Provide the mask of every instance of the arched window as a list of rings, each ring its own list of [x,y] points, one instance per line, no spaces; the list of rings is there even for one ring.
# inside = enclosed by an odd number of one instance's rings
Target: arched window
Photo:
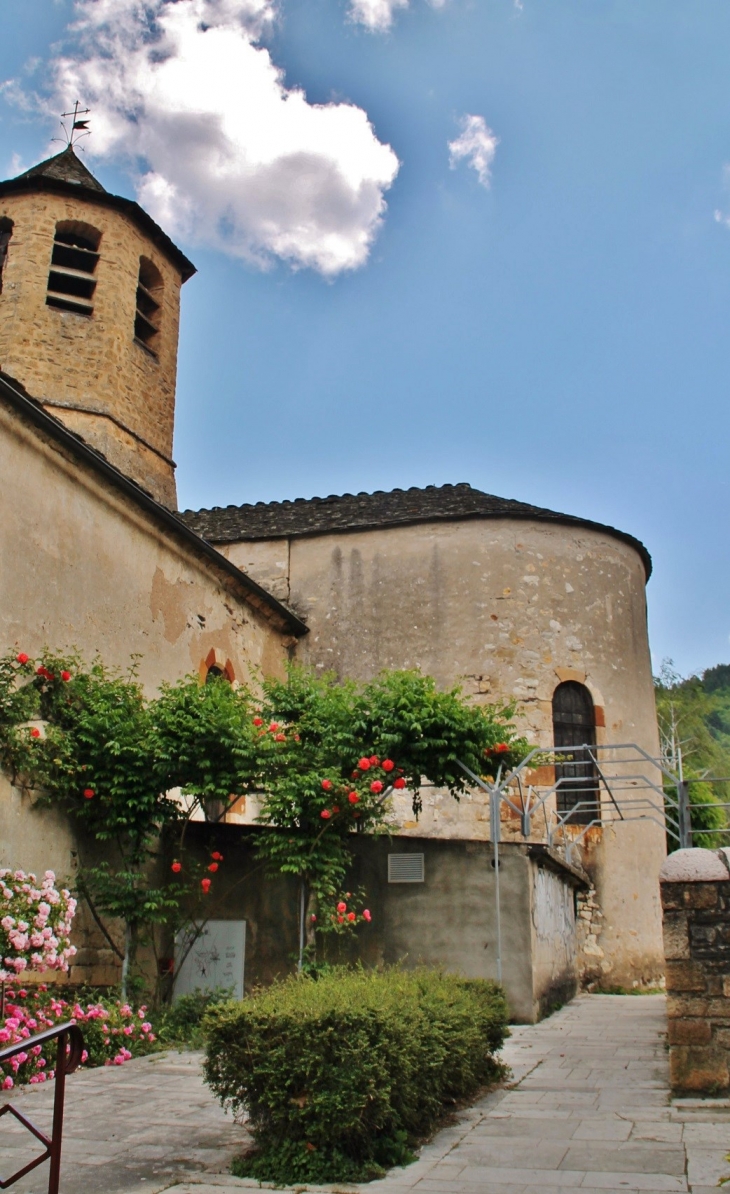
[[[208,653],[205,659],[201,661],[199,672],[201,683],[208,684],[219,678],[224,680],[233,685],[236,683],[235,671],[232,662],[224,655],[223,651],[217,648],[213,648]]]
[[[156,266],[147,257],[141,257],[136,299],[136,308],[134,332],[135,339],[151,352],[156,354],[157,341],[159,336],[163,285],[162,276]]]
[[[4,267],[7,259],[9,243],[12,235],[13,227],[13,221],[6,217],[0,217],[0,294],[2,291],[2,284]]]
[[[93,298],[96,286],[95,272],[99,259],[98,250],[102,233],[81,221],[63,221],[57,223],[48,280],[46,304],[53,307],[89,317],[93,312]]]
[[[574,751],[564,751],[557,756],[556,781],[561,781],[557,790],[557,808],[560,816],[571,812],[570,821],[584,824],[593,820],[598,812],[598,783],[595,766],[588,751],[582,748],[595,746],[596,740],[594,705],[590,692],[584,685],[574,681],[565,681],[555,689],[552,702],[554,747],[576,747]]]

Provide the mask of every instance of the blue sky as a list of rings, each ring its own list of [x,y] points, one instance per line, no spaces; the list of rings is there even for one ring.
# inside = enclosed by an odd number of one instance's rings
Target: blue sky
[[[310,105],[352,104],[366,113],[374,134],[357,145],[364,156],[387,143],[401,162],[392,186],[380,184],[388,209],[360,268],[329,271],[282,259],[249,225],[245,252],[200,234],[200,219],[174,232],[200,269],[184,290],[175,452],[181,505],[193,507],[465,480],[484,490],[613,524],[642,538],[655,558],[649,593],[651,639],[656,663],[670,655],[683,673],[730,659],[728,488],[730,229],[715,215],[730,212],[730,7],[722,0],[550,0],[448,0],[440,9],[418,0],[395,12],[390,30],[375,32],[349,18],[344,0],[282,0],[277,19],[256,35],[290,87],[303,87]],[[72,0],[4,0],[0,79],[15,78],[26,93],[49,75],[61,38],[69,55],[88,56],[65,31],[73,13]],[[54,122],[33,106],[22,108],[8,89],[0,99],[0,173],[34,162],[46,153]],[[448,143],[458,137],[464,115],[478,114],[499,139],[487,189],[465,159],[450,169]],[[142,150],[105,141],[102,113],[99,140],[105,153],[87,161],[109,189],[133,195]],[[267,268],[251,260],[258,235]]]

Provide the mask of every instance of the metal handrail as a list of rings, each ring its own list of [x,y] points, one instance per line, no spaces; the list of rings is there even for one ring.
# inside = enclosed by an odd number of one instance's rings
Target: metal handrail
[[[0,1064],[16,1055],[58,1038],[52,1128],[50,1137],[37,1128],[29,1119],[8,1102],[0,1108],[0,1117],[9,1112],[45,1146],[45,1151],[7,1179],[0,1178],[0,1189],[6,1189],[46,1160],[50,1159],[48,1194],[59,1194],[60,1169],[64,1108],[65,1080],[67,1075],[73,1073],[81,1062],[84,1045],[81,1029],[72,1020],[38,1033],[10,1046],[0,1049]]]

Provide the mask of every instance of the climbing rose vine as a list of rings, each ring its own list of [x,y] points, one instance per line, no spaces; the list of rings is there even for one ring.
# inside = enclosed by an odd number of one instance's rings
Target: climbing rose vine
[[[35,874],[4,868],[0,871],[0,943],[2,961],[0,980],[6,980],[25,971],[68,970],[70,960],[77,950],[70,942],[71,925],[75,914],[77,903],[66,888],[58,890],[55,885],[55,873],[48,869],[39,885]]]

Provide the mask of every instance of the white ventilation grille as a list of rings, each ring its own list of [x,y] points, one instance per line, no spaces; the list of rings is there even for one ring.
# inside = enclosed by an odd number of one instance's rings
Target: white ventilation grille
[[[421,883],[425,882],[424,853],[408,853],[406,854],[388,854],[388,883]]]

